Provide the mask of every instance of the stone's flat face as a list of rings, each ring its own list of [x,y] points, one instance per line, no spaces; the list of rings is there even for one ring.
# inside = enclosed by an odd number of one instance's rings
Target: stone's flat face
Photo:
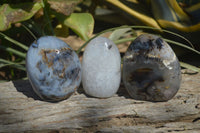
[[[119,87],[121,78],[121,59],[119,51],[115,44],[110,40],[106,38],[102,37],[98,37],[90,41],[85,50],[83,55],[82,66],[82,82],[85,93],[89,95],[94,97],[105,98],[110,97],[116,93]]]
[[[125,87],[129,93],[131,97],[138,100],[155,101],[166,101],[171,99],[176,94],[180,87],[181,79],[181,71],[179,62],[175,54],[169,45],[163,40],[157,36],[149,34],[142,34],[132,42],[124,56],[123,63],[123,80]]]
[[[35,42],[31,45],[27,53],[26,61],[26,65],[28,77],[34,90],[42,99],[47,100],[57,101],[68,98],[71,94],[73,94],[78,87],[79,87],[81,80],[81,65],[77,55],[65,42],[55,37],[50,36],[46,36],[40,38]]]

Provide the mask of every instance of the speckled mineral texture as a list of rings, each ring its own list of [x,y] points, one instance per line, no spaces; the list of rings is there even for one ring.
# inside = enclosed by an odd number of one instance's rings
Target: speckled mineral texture
[[[78,57],[74,51],[63,41],[55,37],[47,36],[39,38],[36,42],[35,42],[31,45],[28,51],[26,59],[26,63],[27,73],[30,81],[34,90],[42,99],[47,100],[59,101],[68,97],[79,87],[81,80],[81,66]]]
[[[112,41],[104,37],[98,37],[89,42],[84,52],[82,64],[82,82],[85,93],[91,96],[96,97],[103,98],[110,97],[116,93],[119,87],[121,78],[121,64],[120,66],[121,59],[118,48],[116,46]]]
[[[157,101],[166,101],[172,98],[176,94],[179,89],[181,81],[181,75],[179,62],[175,54],[169,45],[163,40],[159,37],[154,35],[148,34],[143,34],[134,40],[130,45],[124,57],[123,66],[123,81],[125,86],[131,97],[138,100]]]

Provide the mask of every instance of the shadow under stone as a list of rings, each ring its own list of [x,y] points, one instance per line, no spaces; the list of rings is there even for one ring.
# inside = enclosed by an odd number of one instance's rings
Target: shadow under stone
[[[18,80],[16,81],[12,81],[17,91],[22,93],[28,97],[29,98],[33,98],[35,100],[39,100],[45,102],[54,103],[58,103],[64,100],[66,100],[73,95],[69,95],[66,99],[55,100],[47,99],[44,100],[39,97],[35,92],[32,87],[30,82],[27,80]]]
[[[13,83],[18,92],[20,92],[27,96],[29,98],[33,98],[35,100],[42,100],[34,91],[32,88],[32,87],[29,81],[27,80],[19,80],[17,81],[13,81]]]
[[[126,98],[127,99],[132,99],[125,88],[125,87],[123,83],[121,83],[119,88],[117,92],[117,94],[118,96],[122,96]]]

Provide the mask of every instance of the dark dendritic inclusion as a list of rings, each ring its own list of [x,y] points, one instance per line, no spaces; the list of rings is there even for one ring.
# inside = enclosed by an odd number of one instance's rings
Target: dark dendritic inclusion
[[[139,92],[137,93],[147,93],[145,94],[149,95],[148,90],[148,89],[153,88],[151,87],[155,85],[155,82],[163,82],[164,80],[162,76],[156,74],[153,69],[147,68],[139,68],[141,69],[137,69],[130,74],[127,78],[127,81],[131,84],[138,86],[140,88],[141,88]]]
[[[141,42],[141,40],[136,40],[132,43],[134,43],[134,45],[131,44],[128,49],[128,51],[133,51],[134,49],[134,51],[139,53],[142,54],[146,54],[153,50],[155,47],[160,50],[163,48],[163,40],[160,38],[155,39],[157,40],[154,39],[150,39],[146,42]],[[155,40],[155,44],[154,42]]]
[[[155,42],[156,42],[157,46],[157,47],[159,50],[162,49],[163,45],[163,40],[161,38],[157,38]]]
[[[63,41],[55,37],[51,36],[45,36],[40,38],[31,45],[27,53],[26,59],[26,63],[27,73],[28,77],[33,89],[37,94],[41,98],[46,101],[59,101],[65,99],[75,92],[76,88],[80,85],[81,79],[81,65],[77,55],[70,47],[70,46]]]
[[[42,49],[40,52],[41,56],[42,54],[42,59],[45,64],[47,64],[48,67],[50,67],[56,63],[54,62],[57,62],[62,63],[64,59],[65,60],[68,59],[72,60],[72,50],[69,48],[61,48],[60,50],[50,49],[51,50]]]
[[[42,75],[40,76],[43,77],[40,81],[44,82],[41,84],[45,84],[47,85],[50,83],[45,81],[45,80],[47,76],[50,76],[50,71],[49,73],[48,69],[45,69],[46,67],[47,66],[52,69],[53,75],[58,77],[59,80],[60,78],[60,85],[62,85],[67,79],[71,79],[72,80],[71,84],[76,79],[80,71],[80,68],[78,67],[71,68],[71,71],[67,70],[67,68],[71,65],[73,65],[70,63],[74,63],[73,61],[72,50],[69,48],[63,48],[59,50],[50,49],[50,50],[41,49],[40,53],[42,56],[42,61],[39,61],[36,66]]]
[[[125,54],[123,62],[123,80],[125,87],[132,98],[139,100],[156,101],[166,101],[172,98],[177,92],[180,87],[181,78],[180,71],[180,66],[175,54],[168,44],[161,38],[157,36],[149,34],[143,34],[136,38],[130,45],[128,49]]]

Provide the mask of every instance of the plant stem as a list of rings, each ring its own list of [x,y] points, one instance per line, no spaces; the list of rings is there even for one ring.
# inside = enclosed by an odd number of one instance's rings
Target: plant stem
[[[2,49],[9,52],[13,52],[12,53],[17,55],[23,58],[27,57],[25,56],[27,55],[17,50],[10,48],[11,47],[0,46],[0,49]]]
[[[22,23],[22,27],[24,27],[35,40],[37,40],[36,36],[32,33],[30,29],[29,29],[23,24]]]
[[[153,18],[146,15],[140,13],[134,10],[133,10],[127,6],[123,4],[123,3],[118,0],[106,0],[106,1],[115,6],[123,10],[136,18],[141,21],[145,24],[149,26],[154,27],[160,29],[162,28],[159,26],[159,25]]]
[[[0,64],[0,68],[8,66],[14,67],[18,69],[23,70],[25,71],[26,69],[23,65],[26,63],[22,61],[23,62],[18,63],[6,60],[2,59],[0,59],[0,63],[3,63],[2,65]]]
[[[55,36],[55,35],[52,24],[51,25],[51,21],[49,17],[49,16],[48,12],[49,14],[48,10],[49,8],[47,6],[48,2],[47,4],[47,0],[42,0],[42,3],[44,12],[44,16],[45,16],[47,20],[51,31],[53,36]]]
[[[179,37],[184,40],[193,47],[193,46],[189,40],[188,40],[184,37],[180,35],[167,30],[160,29],[152,27],[146,26],[120,26],[122,27],[117,27],[108,29],[101,32],[100,32],[93,37],[91,38],[87,41],[77,50],[77,54],[79,54],[83,47],[84,48],[90,41],[98,36],[99,36],[104,33],[119,29],[127,28],[140,29],[149,29],[156,30],[168,33],[176,36]],[[169,42],[183,47],[193,51],[199,54],[200,54],[200,52],[190,47],[186,46],[183,44],[173,41],[167,40]]]
[[[114,41],[115,44],[118,44],[126,42],[135,40],[136,38],[137,37],[132,37],[130,38],[126,38]]]
[[[192,70],[196,72],[200,72],[200,68],[194,66],[183,62],[180,62],[180,65],[185,68]]]
[[[27,51],[28,49],[29,48],[25,45],[9,37],[1,32],[0,31],[0,35],[5,39],[20,47]]]
[[[166,39],[164,39],[166,42],[174,44],[182,47],[192,51],[200,55],[200,52],[186,45],[184,45],[181,43],[170,40]]]

